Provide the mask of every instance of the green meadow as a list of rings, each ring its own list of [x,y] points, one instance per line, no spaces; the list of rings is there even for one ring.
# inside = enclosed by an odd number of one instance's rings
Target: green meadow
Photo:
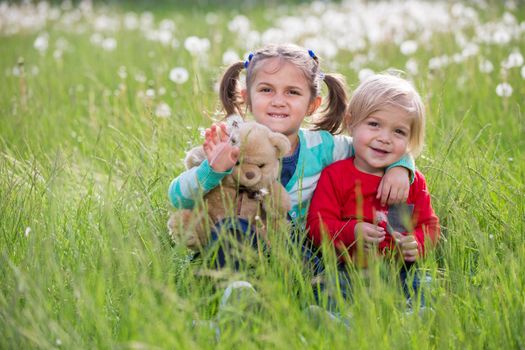
[[[195,6],[163,3],[157,7],[146,3],[102,4],[79,3],[0,3],[0,298],[0,349],[78,349],[309,348],[500,349],[525,348],[525,62],[525,8],[522,2],[409,2],[275,3],[270,9],[251,2],[229,2],[225,5]],[[344,74],[350,92],[366,74],[394,68],[405,72],[423,94],[427,110],[426,147],[416,163],[426,178],[442,228],[442,239],[421,265],[434,279],[427,293],[433,312],[407,314],[403,296],[394,280],[395,268],[386,261],[373,261],[367,271],[352,269],[354,294],[340,312],[351,316],[349,329],[329,319],[312,320],[304,310],[314,302],[309,275],[302,269],[298,248],[288,248],[286,230],[272,233],[274,242],[269,259],[259,258],[253,268],[234,271],[209,272],[190,259],[188,250],[169,241],[166,223],[172,208],[167,197],[168,184],[184,169],[182,161],[186,151],[202,142],[202,130],[220,117],[216,87],[222,71],[232,61],[245,58],[250,51],[277,39],[292,41],[316,51],[326,71]],[[261,305],[238,322],[222,325],[220,337],[199,323],[217,318],[219,300],[227,283],[239,279],[250,281],[257,290]]]

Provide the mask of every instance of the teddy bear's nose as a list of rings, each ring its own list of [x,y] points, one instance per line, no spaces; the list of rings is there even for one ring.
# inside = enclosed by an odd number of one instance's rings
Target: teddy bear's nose
[[[250,172],[245,173],[246,178],[249,180],[253,179],[255,177],[255,173],[254,173],[250,171]]]

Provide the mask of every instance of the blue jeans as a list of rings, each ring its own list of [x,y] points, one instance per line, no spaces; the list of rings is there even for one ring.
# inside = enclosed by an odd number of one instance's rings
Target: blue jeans
[[[422,290],[422,285],[431,283],[431,278],[428,274],[417,269],[416,265],[413,263],[407,263],[399,270],[399,281],[401,282],[402,290],[407,302],[407,306],[410,310],[413,306],[413,297],[419,299],[419,306],[422,307],[426,306],[425,296]],[[343,299],[348,301],[352,301],[352,286],[350,276],[344,265],[345,264],[339,264],[337,271],[337,276],[339,284],[339,290]],[[325,292],[329,289],[333,290],[336,284],[335,280],[327,281],[320,279],[318,285],[314,286],[314,296],[317,303],[321,304],[320,294]],[[331,311],[336,311],[337,305],[336,298],[328,292],[327,295],[327,308]]]
[[[240,218],[226,218],[216,223],[211,232],[210,241],[205,253],[212,268],[218,269],[223,268],[228,265],[235,270],[239,270],[243,260],[242,248],[251,247],[256,251],[261,250],[266,255],[268,252],[265,242],[259,238],[253,225],[250,225],[247,220]],[[307,270],[312,271],[314,275],[321,273],[324,270],[322,261],[314,248],[309,242],[302,238],[296,229],[292,227],[290,235],[292,244],[301,247],[301,259]]]
[[[243,256],[242,247],[250,247],[256,250],[261,249],[266,250],[265,243],[261,241],[256,233],[254,225],[250,225],[248,221],[242,218],[226,218],[216,223],[211,232],[210,238],[210,242],[206,250],[206,254],[211,268],[219,269],[229,266],[235,270],[239,270],[243,262]]]

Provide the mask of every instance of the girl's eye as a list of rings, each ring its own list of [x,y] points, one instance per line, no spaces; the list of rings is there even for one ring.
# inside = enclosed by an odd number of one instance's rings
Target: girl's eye
[[[403,130],[401,129],[397,129],[396,128],[395,133],[402,136],[406,136],[407,133]]]
[[[372,127],[376,127],[380,124],[378,123],[373,121],[370,121],[369,123],[368,121],[368,125]]]
[[[269,88],[261,88],[260,91],[262,92],[266,92],[264,93],[269,92],[272,90]]]
[[[295,90],[291,90],[288,92],[292,95],[301,95],[299,91]]]

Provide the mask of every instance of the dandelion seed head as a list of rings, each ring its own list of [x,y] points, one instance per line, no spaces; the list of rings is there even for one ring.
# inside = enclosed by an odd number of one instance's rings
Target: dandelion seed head
[[[525,78],[525,66],[522,66],[521,71],[521,75],[524,80]]]
[[[155,97],[155,90],[150,88],[148,89],[147,89],[145,93],[146,97],[151,98]]]
[[[496,88],[496,94],[501,97],[509,97],[512,95],[513,89],[511,85],[505,82],[498,84]]]
[[[49,43],[49,38],[47,33],[43,33],[39,35],[38,36],[35,40],[33,45],[36,50],[42,53],[43,53],[48,49]]]
[[[230,65],[240,60],[240,56],[237,53],[237,52],[231,49],[230,49],[226,51],[225,51],[222,57],[222,61],[224,65]]]
[[[127,70],[125,66],[120,66],[117,73],[120,78],[124,80],[125,78],[126,80],[127,74]]]
[[[172,68],[169,74],[169,79],[173,82],[177,84],[181,84],[185,83],[188,79],[189,78],[189,74],[187,70],[185,68],[181,67]]]
[[[513,51],[502,64],[502,67],[508,69],[516,67],[521,67],[524,63],[524,59],[522,55],[519,51]]]
[[[405,65],[406,70],[411,74],[414,75],[418,74],[418,64],[416,60],[412,58],[408,60]]]
[[[25,237],[28,237],[31,231],[31,228],[30,227],[26,227],[24,234]]]
[[[108,51],[112,51],[116,49],[117,45],[117,42],[115,38],[109,37],[102,40],[104,41],[101,42],[101,46],[104,50]]]
[[[367,68],[364,68],[360,70],[358,74],[358,77],[361,82],[365,80],[369,77],[373,75],[374,73],[375,72],[371,69]]]
[[[205,38],[201,38],[194,36],[190,36],[185,39],[184,46],[192,55],[199,55],[205,53],[209,50],[210,46],[210,42],[209,39]]]
[[[171,117],[171,110],[170,106],[166,103],[164,102],[162,102],[158,104],[155,110],[155,115],[160,118],[167,118]]]
[[[479,68],[480,72],[485,73],[490,73],[493,71],[494,67],[491,61],[490,61],[486,59],[482,59],[479,64]]]
[[[417,51],[418,47],[417,42],[416,42],[412,40],[408,40],[401,43],[400,48],[401,53],[406,56],[414,54]]]

